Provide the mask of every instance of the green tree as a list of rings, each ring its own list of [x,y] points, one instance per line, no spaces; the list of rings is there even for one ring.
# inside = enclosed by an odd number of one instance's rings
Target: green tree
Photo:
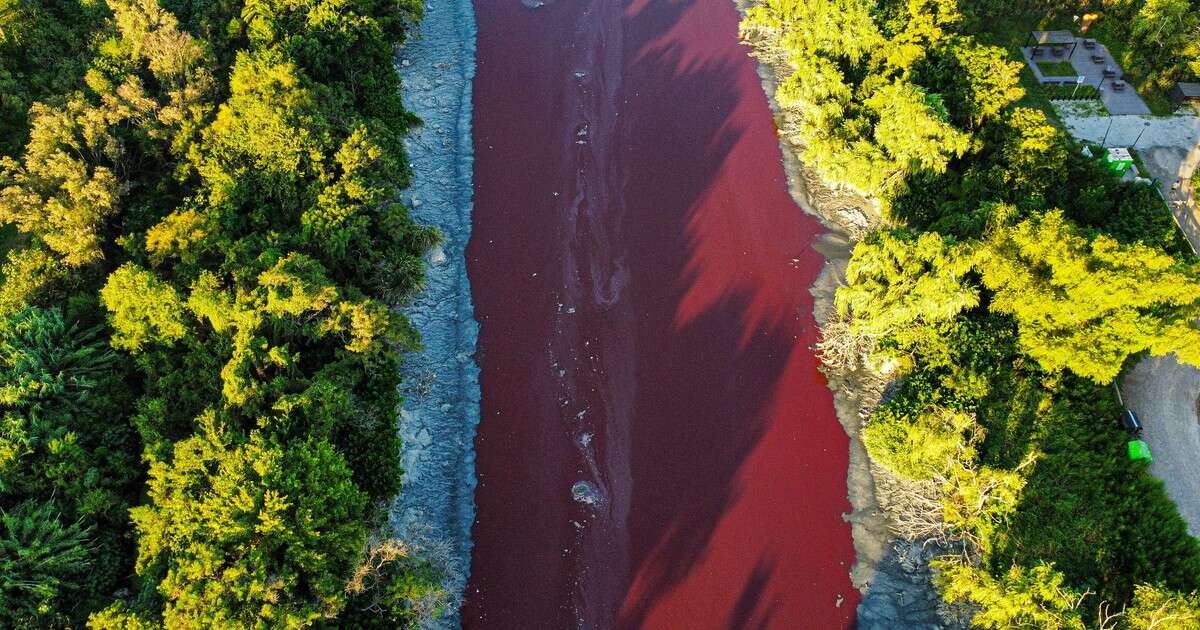
[[[123,112],[111,112],[111,116],[99,115],[81,99],[73,98],[63,110],[38,104],[31,109],[33,126],[23,165],[9,158],[0,158],[0,222],[13,223],[24,232],[36,235],[69,266],[82,266],[102,259],[105,222],[117,212],[122,187],[113,171],[104,162],[118,156],[120,146],[108,130],[109,124],[120,120]]]
[[[338,613],[345,601],[345,583],[366,542],[366,495],[356,488],[343,458],[324,440],[315,439],[280,445],[257,434],[242,442],[222,429],[217,415],[210,412],[200,419],[201,433],[175,444],[172,459],[151,465],[149,486],[150,504],[132,509],[139,538],[138,571],[148,576],[162,576],[157,588],[166,602],[162,620],[169,627],[301,628]]]
[[[1192,323],[1200,313],[1200,279],[1196,270],[1155,249],[1139,244],[1122,246],[1109,236],[1098,236],[1090,240],[1062,217],[1056,210],[1014,225],[997,227],[981,252],[979,266],[984,284],[994,293],[991,310],[1013,315],[1019,326],[1021,348],[1049,371],[1068,369],[1104,384],[1115,378],[1127,356],[1145,350],[1157,355],[1175,352],[1185,362],[1200,363],[1200,334]]]
[[[991,555],[1000,533],[1004,531],[1009,517],[1016,511],[1026,481],[1018,472],[985,466],[976,467],[955,462],[950,469],[943,482],[942,510],[944,521],[957,538],[967,541],[973,550],[985,557]]]
[[[88,563],[89,549],[88,532],[77,523],[62,524],[52,502],[25,501],[8,510],[0,510],[0,623],[9,628],[39,628],[62,624],[67,620],[66,612],[73,606],[69,597],[81,589]]]
[[[1047,630],[1084,630],[1085,626],[1078,610],[1083,596],[1065,586],[1063,576],[1050,565],[1039,564],[1029,568],[1015,565],[995,578],[983,569],[952,560],[935,561],[936,572],[935,580],[947,602],[967,600],[980,608],[971,619],[974,626],[994,630],[1014,630],[1026,628],[1037,628]]]
[[[88,49],[106,17],[103,4],[92,2],[68,3],[46,2],[38,0],[1,0],[0,5],[0,156],[16,156],[27,139],[29,109],[34,104],[72,91],[87,67]]]
[[[885,404],[876,411],[862,430],[862,439],[868,452],[874,461],[893,473],[913,480],[927,480],[948,474],[955,465],[972,465],[976,456],[975,445],[983,437],[981,429],[970,414],[944,407],[932,406],[909,413],[898,404]]]
[[[346,589],[351,598],[340,621],[358,628],[379,630],[416,627],[420,624],[439,618],[448,605],[448,594],[441,575],[429,564],[415,555],[410,547],[395,539],[373,540],[367,549],[365,558],[352,575]]]
[[[939,97],[909,80],[909,69],[924,56],[924,47],[942,38],[945,28],[954,24],[958,14],[952,1],[913,0],[905,11],[898,34],[889,40],[876,23],[871,4],[861,0],[768,0],[749,9],[741,25],[741,37],[754,47],[754,55],[778,69],[783,78],[775,94],[783,113],[782,133],[796,144],[807,162],[828,182],[847,185],[865,193],[889,197],[912,172],[944,170],[951,159],[964,154],[970,136],[952,126]]]
[[[155,277],[152,273],[133,264],[126,264],[114,271],[100,292],[101,301],[109,313],[114,332],[112,343],[114,347],[136,353],[150,343],[168,344],[183,338],[186,332],[184,306],[174,288]]]
[[[69,604],[63,599],[55,623],[70,624],[119,587],[133,567],[126,538],[127,508],[139,491],[138,439],[123,417],[132,397],[125,363],[108,346],[101,327],[86,328],[68,321],[58,309],[28,308],[0,322],[0,509],[22,501],[53,502],[53,509],[64,522],[76,522],[93,532],[81,563],[88,564],[88,572],[77,576]]]
[[[120,394],[122,365],[117,356],[104,346],[99,328],[85,329],[67,323],[59,310],[27,309],[0,323],[0,407],[3,411],[3,427],[0,431],[0,490],[44,498],[56,495],[75,506],[71,513],[92,518],[105,515],[123,521],[124,492],[134,475],[136,446],[129,444],[131,431],[114,428],[129,397]]]
[[[883,359],[909,361],[904,356],[916,346],[938,342],[937,327],[949,322],[962,311],[978,306],[980,291],[966,278],[973,265],[972,247],[941,237],[935,233],[925,233],[918,236],[903,231],[876,232],[857,244],[846,272],[846,286],[839,288],[836,297],[837,307],[842,314],[853,316],[851,328],[856,334],[887,338],[900,352],[893,355],[884,350]]]
[[[961,156],[968,148],[970,136],[950,125],[944,105],[923,89],[913,84],[895,81],[879,87],[864,103],[878,118],[874,131],[874,139],[893,161],[896,169],[889,177],[920,171],[941,172],[946,168],[951,157]]]
[[[970,37],[961,36],[948,40],[939,55],[944,59],[945,72],[952,75],[947,82],[950,86],[947,95],[953,109],[965,117],[971,127],[977,128],[987,121],[998,117],[1007,106],[1023,97],[1025,92],[1018,82],[1022,63],[1008,60],[1005,51],[999,47],[979,45]]]
[[[1126,611],[1126,626],[1131,630],[1165,630],[1169,628],[1183,630],[1200,630],[1200,593],[1183,594],[1170,591],[1164,588],[1147,585],[1137,585],[1133,603]]]
[[[1186,74],[1200,76],[1200,43],[1196,40],[1200,31],[1200,16],[1188,0],[1146,0],[1130,24],[1130,43],[1131,53],[1128,60],[1151,84],[1161,89],[1166,89]]]

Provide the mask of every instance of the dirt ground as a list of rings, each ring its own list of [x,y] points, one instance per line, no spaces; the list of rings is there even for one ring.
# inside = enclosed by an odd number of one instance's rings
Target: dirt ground
[[[1144,427],[1143,438],[1150,447],[1152,456],[1151,473],[1164,481],[1169,496],[1175,501],[1193,536],[1200,536],[1200,418],[1197,414],[1200,394],[1200,369],[1179,364],[1173,354],[1165,357],[1146,357],[1124,378],[1122,392],[1126,406],[1137,414]]]

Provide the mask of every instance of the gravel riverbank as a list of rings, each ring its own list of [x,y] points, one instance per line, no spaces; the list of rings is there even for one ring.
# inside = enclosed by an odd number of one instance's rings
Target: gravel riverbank
[[[426,0],[419,33],[398,50],[397,61],[405,106],[424,121],[406,140],[414,180],[404,196],[417,222],[438,227],[445,241],[427,255],[426,286],[403,310],[421,335],[424,349],[404,356],[403,403],[399,427],[402,435],[403,491],[393,507],[392,522],[400,537],[445,571],[453,605],[433,626],[451,628],[460,626],[458,606],[469,569],[475,486],[474,436],[479,419],[479,371],[474,359],[478,334],[463,253],[471,232],[473,147],[471,131],[472,111],[472,84],[475,68],[475,21],[471,0]]]

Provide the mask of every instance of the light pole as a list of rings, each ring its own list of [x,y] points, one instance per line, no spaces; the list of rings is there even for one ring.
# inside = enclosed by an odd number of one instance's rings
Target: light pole
[[[1145,131],[1152,123],[1149,121],[1145,121],[1143,127],[1139,133],[1132,146],[1132,147],[1136,148],[1137,145]]]
[[[1108,126],[1104,135],[1101,143],[1102,147],[1106,146],[1107,135],[1111,129],[1113,121],[1113,118],[1110,114]]]

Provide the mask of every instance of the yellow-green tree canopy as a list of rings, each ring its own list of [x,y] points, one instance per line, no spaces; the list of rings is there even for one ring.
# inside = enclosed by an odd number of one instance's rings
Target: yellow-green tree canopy
[[[1168,628],[1184,630],[1200,630],[1200,593],[1182,594],[1160,586],[1138,585],[1135,589],[1133,604],[1127,609],[1125,621],[1129,630],[1164,630]]]
[[[846,272],[847,285],[839,289],[836,295],[836,304],[842,315],[853,315],[852,328],[858,334],[892,337],[902,348],[926,340],[936,325],[948,322],[961,312],[979,305],[980,289],[965,278],[973,266],[973,251],[971,246],[946,239],[935,233],[914,234],[898,230],[873,233],[857,245]]]
[[[985,570],[952,560],[934,561],[937,572],[935,579],[946,601],[967,600],[979,607],[972,619],[973,626],[998,630],[1016,630],[1024,628],[1037,628],[1041,630],[1086,630],[1078,608],[1081,601],[1081,594],[1064,586],[1064,577],[1049,564],[1041,564],[1028,568],[1014,565],[997,578]]]
[[[863,428],[862,440],[873,460],[894,474],[914,480],[926,480],[945,475],[959,462],[973,462],[976,456],[976,443],[983,438],[983,432],[972,415],[959,410],[932,405],[914,415],[883,405]]]
[[[303,628],[320,619],[333,617],[344,603],[346,582],[367,541],[366,495],[356,487],[343,457],[321,438],[282,444],[255,434],[243,443],[222,428],[217,414],[210,412],[199,418],[200,433],[175,444],[170,461],[155,462],[150,469],[149,492],[151,503],[130,511],[138,534],[138,571],[164,575],[157,588],[166,602],[162,618],[167,627]]]
[[[874,21],[873,4],[864,0],[767,0],[750,8],[741,26],[741,36],[754,47],[754,54],[776,68],[782,77],[775,95],[784,114],[783,132],[801,148],[803,158],[827,181],[847,185],[869,194],[883,194],[895,189],[907,174],[920,170],[943,171],[951,158],[963,155],[969,145],[969,136],[952,125],[939,98],[910,80],[910,69],[925,56],[925,50],[944,37],[959,17],[954,1],[912,0],[905,14],[905,26],[889,39]],[[842,69],[853,68],[850,77]]]
[[[149,344],[170,344],[182,338],[186,333],[184,305],[175,289],[146,270],[130,263],[114,271],[101,291],[101,301],[108,310],[114,331],[112,343],[116,348],[137,352]]]
[[[1193,323],[1200,314],[1200,272],[1160,251],[1141,244],[1122,245],[1104,234],[1090,239],[1063,218],[1062,212],[1054,211],[995,229],[980,252],[979,267],[984,284],[994,293],[990,309],[1011,315],[1018,321],[1021,348],[1050,371],[1066,369],[1105,384],[1113,380],[1127,356],[1146,350],[1156,355],[1174,352],[1185,362],[1200,364],[1200,333]]]

